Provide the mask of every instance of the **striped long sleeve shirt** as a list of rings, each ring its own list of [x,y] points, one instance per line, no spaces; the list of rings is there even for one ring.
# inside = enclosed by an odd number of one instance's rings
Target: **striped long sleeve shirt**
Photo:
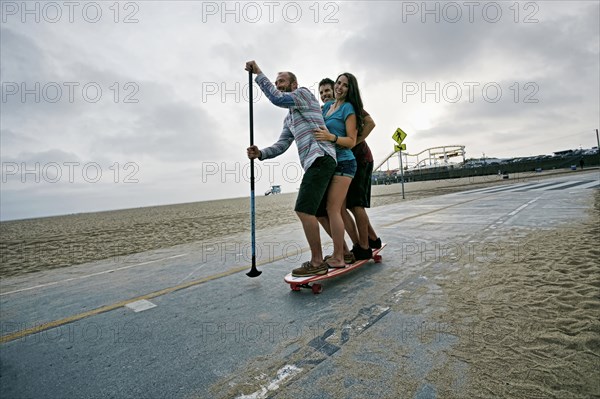
[[[273,158],[283,154],[295,139],[302,168],[306,171],[319,156],[330,155],[335,161],[336,153],[334,144],[327,141],[317,141],[314,136],[314,130],[325,125],[320,106],[313,94],[306,87],[301,87],[292,92],[280,92],[269,80],[263,73],[257,75],[255,81],[268,98],[274,105],[284,108],[288,108],[289,112],[284,121],[283,129],[277,142],[271,146],[261,150],[261,160]]]

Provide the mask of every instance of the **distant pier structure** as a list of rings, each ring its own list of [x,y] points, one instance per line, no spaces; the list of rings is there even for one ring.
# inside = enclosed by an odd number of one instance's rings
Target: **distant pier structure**
[[[391,158],[397,154],[398,162],[400,162],[400,156],[402,156],[402,164],[405,169],[418,169],[441,166],[449,164],[449,159],[456,157],[462,157],[462,162],[465,162],[465,145],[447,145],[445,146],[441,146],[428,148],[416,154],[412,154],[404,152],[393,151],[374,168],[374,172],[379,171],[381,167],[385,164],[387,165],[387,170],[395,169],[397,168],[390,168],[389,163]]]

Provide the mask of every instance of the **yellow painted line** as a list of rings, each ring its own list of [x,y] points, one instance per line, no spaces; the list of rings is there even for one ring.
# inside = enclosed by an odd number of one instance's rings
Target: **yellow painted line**
[[[214,280],[229,276],[249,269],[249,265],[231,269],[227,271],[167,288],[158,291],[105,306],[65,318],[42,324],[32,328],[26,329],[0,337],[0,345],[9,342],[37,333],[53,328],[70,323],[92,316],[111,311],[125,306],[129,304],[143,299],[147,300],[208,282]],[[411,216],[384,225],[381,227],[388,227],[402,222],[408,220],[427,215],[470,202],[476,201],[491,195],[486,196],[458,203],[434,210]],[[261,266],[286,258],[282,255],[271,260],[265,261],[257,264],[257,266]],[[302,249],[301,254],[310,249],[308,247]]]
[[[147,300],[208,282],[238,273],[249,269],[248,265],[234,268],[227,271],[188,282],[133,298],[108,305],[61,319],[38,325],[38,326],[22,330],[0,337],[0,345],[9,342],[37,333],[81,320],[85,318],[114,310],[143,299]],[[261,266],[286,258],[283,255],[270,260],[258,263],[257,266]],[[302,248],[301,254],[310,248]]]

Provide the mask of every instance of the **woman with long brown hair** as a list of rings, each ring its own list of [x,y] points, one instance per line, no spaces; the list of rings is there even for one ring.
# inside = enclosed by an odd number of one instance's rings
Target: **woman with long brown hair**
[[[332,256],[327,260],[328,266],[334,268],[345,267],[344,254],[344,237],[345,231],[342,211],[345,207],[346,194],[357,168],[356,160],[351,150],[355,145],[359,125],[363,124],[362,115],[363,108],[357,81],[354,75],[346,72],[339,75],[336,80],[334,86],[335,100],[324,104],[322,110],[327,129],[320,129],[315,132],[316,140],[330,141],[336,144],[337,167],[328,190],[326,200],[326,210],[329,221],[329,226],[334,248]]]

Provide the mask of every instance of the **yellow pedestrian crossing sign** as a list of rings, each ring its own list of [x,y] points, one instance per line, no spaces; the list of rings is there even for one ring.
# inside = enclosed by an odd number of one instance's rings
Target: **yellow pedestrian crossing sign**
[[[392,137],[398,144],[402,144],[403,140],[405,139],[407,135],[401,128],[397,128]]]
[[[406,151],[406,144],[399,144],[401,145],[396,144],[394,147],[394,150],[397,152],[401,150],[404,151]]]

